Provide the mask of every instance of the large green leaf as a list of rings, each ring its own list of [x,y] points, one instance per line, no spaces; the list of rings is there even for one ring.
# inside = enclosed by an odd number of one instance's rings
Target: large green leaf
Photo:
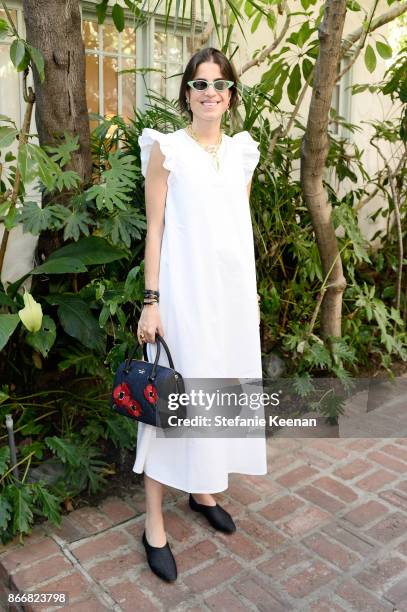
[[[95,200],[96,205],[99,210],[106,208],[111,212],[116,208],[126,210],[126,203],[132,199],[129,193],[133,190],[136,177],[135,163],[135,157],[131,155],[124,155],[120,150],[109,154],[108,159],[110,168],[102,172],[102,179],[100,183],[92,185],[85,193],[87,201]]]
[[[9,339],[20,322],[20,317],[16,314],[0,314],[0,350],[2,350],[7,343]]]
[[[53,218],[52,210],[52,206],[46,206],[42,208],[34,201],[26,201],[21,211],[19,220],[23,223],[24,232],[29,232],[34,235],[38,235],[43,231],[49,228]],[[19,162],[20,160],[20,154],[19,156]]]
[[[100,230],[102,235],[107,237],[115,244],[121,244],[123,243],[130,248],[132,239],[140,240],[142,231],[146,229],[146,224],[145,219],[140,216],[135,210],[129,207],[124,210],[119,210],[100,221]]]
[[[78,449],[77,445],[70,441],[56,436],[46,437],[45,441],[47,445],[63,463],[65,463],[74,467],[78,467],[80,463],[80,458],[78,455]]]
[[[59,498],[49,492],[45,486],[41,483],[37,483],[34,488],[34,495],[36,500],[39,504],[43,513],[52,523],[57,524],[61,524],[60,502]]]
[[[26,69],[29,63],[30,58],[25,45],[21,39],[15,39],[11,45],[10,50],[10,57],[17,71],[21,71]]]
[[[71,257],[62,257],[58,258],[52,259],[49,258],[45,263],[38,266],[29,273],[33,275],[44,274],[52,274],[75,273],[86,272],[87,270],[86,266],[80,261],[82,260]]]
[[[7,126],[1,126],[0,129],[0,149],[2,148],[9,147],[14,141],[18,133],[18,130]]]
[[[72,155],[80,146],[78,142],[80,136],[73,136],[67,132],[64,132],[64,140],[60,142],[57,146],[46,146],[45,148],[48,152],[52,154],[52,159],[62,167],[71,161]]]
[[[302,65],[302,70],[304,78],[305,79],[307,80],[310,74],[313,69],[313,64],[308,58],[304,58]]]
[[[125,24],[125,19],[124,10],[120,5],[116,3],[113,7],[112,12],[112,17],[115,25],[118,31],[121,32],[123,31]]]
[[[292,105],[296,103],[299,92],[301,88],[301,77],[300,68],[299,64],[295,64],[295,65],[290,75],[289,82],[287,87],[287,91],[289,99]]]
[[[103,24],[104,20],[105,20],[108,3],[108,0],[103,0],[98,4],[95,6],[99,24]]]
[[[62,326],[66,333],[80,341],[84,345],[89,348],[102,352],[105,350],[105,335],[91,311],[87,303],[75,295],[65,295],[51,294],[46,298],[49,303],[54,305],[58,305],[58,315]]]
[[[392,57],[392,48],[387,44],[383,43],[379,41],[376,41],[376,48],[380,56],[384,59],[388,59]]]
[[[29,533],[31,530],[31,525],[33,521],[33,514],[31,509],[32,505],[32,490],[27,487],[19,485],[8,485],[7,490],[8,496],[11,500],[13,505],[13,528],[15,533]]]
[[[26,278],[27,278],[31,275],[48,274],[53,274],[76,273],[86,272],[87,270],[86,266],[79,260],[71,257],[63,257],[53,260],[48,260],[28,273],[23,276],[13,283],[10,283],[7,288],[7,292],[10,297],[15,296],[19,288]]]
[[[308,39],[311,35],[314,30],[311,28],[308,21],[305,21],[301,26],[297,34],[297,45],[302,48],[304,44]]]
[[[41,53],[38,49],[27,43],[26,44],[29,56],[38,72],[41,82],[45,81],[45,73],[44,68],[45,66],[44,59]]]
[[[85,265],[105,264],[126,257],[127,253],[118,247],[112,245],[105,239],[94,236],[82,238],[75,243],[69,244],[53,252],[48,259],[48,261],[56,260],[62,257],[72,257],[76,260],[80,261]]]
[[[78,241],[81,235],[89,236],[89,226],[95,225],[95,222],[86,210],[77,210],[79,209],[71,210],[67,209],[68,213],[64,220],[64,240],[67,241],[71,239]]]
[[[26,343],[42,354],[43,357],[46,358],[56,339],[56,326],[53,320],[49,315],[43,316],[41,328],[38,332],[28,332],[26,335]]]
[[[376,56],[374,51],[371,45],[369,44],[366,46],[364,59],[367,70],[371,73],[375,70],[376,66]]]

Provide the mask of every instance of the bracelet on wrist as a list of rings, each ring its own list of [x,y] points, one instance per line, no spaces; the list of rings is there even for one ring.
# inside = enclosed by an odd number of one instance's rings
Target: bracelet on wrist
[[[147,289],[144,290],[144,295],[153,295],[159,297],[159,291]]]

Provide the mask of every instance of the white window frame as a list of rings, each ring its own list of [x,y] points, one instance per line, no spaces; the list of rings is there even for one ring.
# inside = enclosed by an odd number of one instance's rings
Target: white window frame
[[[117,59],[118,81],[117,80],[118,89],[117,114],[122,116],[122,81],[123,75],[119,73],[123,68],[123,59],[134,59],[134,68],[137,68],[137,56],[139,45],[137,44],[139,36],[137,31],[135,32],[136,40],[136,51],[134,55],[130,54],[122,54],[122,40],[121,33],[117,32],[118,36],[118,47],[117,52],[109,51],[104,51],[103,46],[103,32],[104,24],[98,25],[97,14],[87,7],[81,9],[81,30],[83,26],[83,21],[94,21],[98,27],[98,49],[85,49],[85,56],[89,56],[96,55],[100,58],[108,57]],[[104,88],[103,65],[103,61],[98,61],[98,86],[99,114],[104,117]],[[139,88],[136,77],[135,107],[137,108],[137,93]],[[106,17],[105,22],[103,22],[114,26],[112,18]],[[129,19],[128,15],[125,17]]]
[[[154,60],[153,56],[154,52],[154,34],[156,33],[173,34],[173,27],[175,19],[171,17],[168,21],[167,29],[165,29],[165,18],[161,15],[152,17],[151,38],[151,46],[150,61],[148,65],[152,65]],[[183,37],[183,41],[185,41],[190,33],[187,26],[182,26],[178,25],[175,35]],[[186,42],[183,43],[183,49],[182,62],[184,69],[189,59]],[[167,54],[165,65],[166,74],[168,74],[169,59]],[[148,86],[151,90],[151,80],[152,74],[149,73]],[[197,29],[197,34],[201,33],[201,29]],[[206,26],[206,22],[203,23],[203,30]],[[202,25],[200,21],[198,25]],[[164,95],[167,95],[166,91]]]

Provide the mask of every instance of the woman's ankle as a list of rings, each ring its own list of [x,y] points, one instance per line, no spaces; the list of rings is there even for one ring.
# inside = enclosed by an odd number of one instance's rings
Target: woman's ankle
[[[192,495],[195,501],[199,504],[208,505],[208,506],[212,506],[216,505],[216,501],[213,496],[212,494],[192,493]]]
[[[145,530],[147,539],[149,544],[153,546],[164,546],[166,543],[166,536],[163,517],[162,515],[151,516],[146,514],[145,521]]]

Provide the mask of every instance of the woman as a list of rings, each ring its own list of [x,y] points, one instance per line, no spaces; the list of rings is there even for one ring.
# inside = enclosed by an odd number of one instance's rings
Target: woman
[[[191,57],[184,72],[179,95],[180,108],[190,116],[191,124],[168,135],[146,127],[139,138],[142,172],[145,177],[147,228],[145,255],[145,298],[137,333],[140,343],[147,342],[149,361],[154,359],[155,332],[163,336],[169,347],[177,370],[186,378],[202,379],[206,378],[261,379],[262,373],[253,237],[249,201],[252,174],[259,160],[258,145],[246,131],[230,137],[222,133],[220,127],[223,113],[235,110],[238,105],[236,72],[224,54],[213,48],[204,48]],[[188,492],[190,508],[203,514],[214,528],[232,534],[236,528],[231,516],[214,499],[213,494],[228,489],[228,473],[267,474],[265,438],[168,438],[157,436],[156,427],[139,423],[136,459],[133,470],[144,474],[146,501],[146,516],[143,542],[151,569],[164,580],[173,581],[177,576],[176,563],[166,538],[162,508],[164,484]],[[168,366],[167,357],[162,349],[159,363]]]

